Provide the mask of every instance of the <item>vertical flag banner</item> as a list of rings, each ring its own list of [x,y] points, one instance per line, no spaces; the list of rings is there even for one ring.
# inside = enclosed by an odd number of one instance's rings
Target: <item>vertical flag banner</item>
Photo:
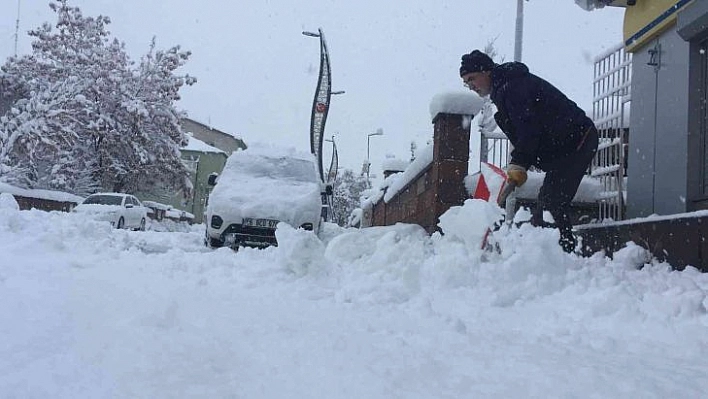
[[[314,97],[311,116],[310,137],[311,151],[315,156],[317,160],[319,170],[320,178],[324,182],[323,162],[322,158],[323,138],[324,130],[330,103],[331,93],[331,75],[329,57],[325,39],[322,29],[318,29],[319,34],[321,54],[320,65],[320,71],[317,85]]]
[[[336,144],[333,140],[332,143],[332,149],[333,147],[332,157],[327,177],[327,184],[333,184],[336,179],[337,175],[338,167],[338,156]]]

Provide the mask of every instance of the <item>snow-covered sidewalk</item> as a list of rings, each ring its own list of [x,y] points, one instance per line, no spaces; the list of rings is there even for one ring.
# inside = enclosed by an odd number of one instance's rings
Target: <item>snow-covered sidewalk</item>
[[[637,271],[645,252],[637,247],[626,248],[612,261],[599,254],[586,260],[561,252],[555,231],[525,227],[500,238],[506,252],[484,262],[472,244],[465,242],[465,219],[476,211],[456,213],[463,223],[448,222],[447,235],[428,237],[419,227],[408,225],[346,231],[329,224],[319,240],[309,232],[279,229],[279,248],[211,251],[202,246],[203,225],[184,233],[118,231],[80,215],[0,209],[0,397],[69,398],[122,397],[356,398],[701,397],[708,391],[708,319],[706,315],[708,276],[691,269],[674,273],[666,264],[649,264]]]

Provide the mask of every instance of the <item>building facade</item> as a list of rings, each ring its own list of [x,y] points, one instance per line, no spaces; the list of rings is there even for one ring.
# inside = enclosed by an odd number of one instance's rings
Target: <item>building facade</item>
[[[185,197],[173,198],[173,204],[177,200],[181,206],[176,206],[176,208],[184,210],[194,215],[194,222],[199,223],[203,222],[203,217],[211,188],[207,183],[210,175],[215,173],[217,174],[221,173],[224,167],[227,157],[225,152],[210,146],[210,149],[194,145],[195,138],[190,138],[190,146],[181,149],[182,157],[190,172],[193,188],[191,193]]]
[[[183,218],[200,224],[203,220],[203,215],[211,188],[207,183],[210,175],[215,173],[219,174],[223,170],[227,157],[225,152],[217,148],[210,146],[188,134],[189,140],[188,145],[180,149],[182,161],[190,172],[190,179],[192,186],[191,192],[185,192],[181,190],[177,192],[145,192],[138,195],[141,200],[165,205],[175,210],[186,212]]]
[[[246,145],[243,140],[232,135],[191,119],[187,118],[183,118],[181,122],[183,131],[191,135],[195,138],[205,143],[210,146],[217,148],[223,151],[228,155],[239,149],[245,149]]]
[[[625,50],[632,55],[630,131],[627,165],[626,207],[628,219],[654,214],[668,215],[708,208],[708,152],[705,145],[706,141],[705,115],[706,61],[708,2],[700,0],[640,0],[635,2],[617,1],[608,5],[625,7],[623,38]]]

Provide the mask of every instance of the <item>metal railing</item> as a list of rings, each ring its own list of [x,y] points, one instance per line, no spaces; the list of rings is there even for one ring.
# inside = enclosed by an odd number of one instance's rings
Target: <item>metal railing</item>
[[[507,137],[503,133],[491,132],[482,132],[481,137],[481,156],[479,160],[490,163],[501,168],[505,168],[508,164],[512,147]]]
[[[631,72],[632,58],[630,53],[625,52],[624,45],[621,43],[595,58],[593,86],[593,101],[592,118],[599,132],[599,144],[598,151],[591,168],[591,175],[599,179],[602,184],[602,192],[598,194],[599,202],[599,219],[604,220],[621,220],[625,218],[626,180],[626,155],[629,129],[629,105],[631,101]]]

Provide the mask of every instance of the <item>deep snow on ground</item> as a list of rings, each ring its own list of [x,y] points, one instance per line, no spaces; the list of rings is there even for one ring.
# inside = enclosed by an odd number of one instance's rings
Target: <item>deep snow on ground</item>
[[[557,231],[526,227],[494,235],[503,250],[500,255],[480,252],[475,238],[485,230],[472,222],[494,212],[472,200],[441,218],[446,235],[429,237],[418,226],[406,225],[345,230],[328,224],[319,239],[310,232],[280,227],[277,249],[209,250],[202,245],[203,225],[184,232],[118,231],[80,215],[0,208],[0,397],[45,398],[143,397],[318,398],[642,397],[705,397],[708,387],[708,319],[706,315],[708,277],[691,268],[681,272],[671,271],[668,264],[644,263],[646,254],[640,247],[629,246],[612,260],[599,254],[587,259],[563,253],[557,245]]]

